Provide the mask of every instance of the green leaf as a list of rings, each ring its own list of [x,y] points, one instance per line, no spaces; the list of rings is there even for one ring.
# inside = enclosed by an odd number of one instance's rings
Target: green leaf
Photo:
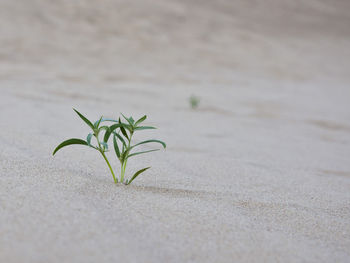
[[[93,130],[95,130],[95,127],[94,126],[88,119],[75,109],[73,107],[73,109],[86,124]]]
[[[125,163],[123,162],[128,158],[127,156],[127,152],[128,153],[125,149],[123,144],[123,149],[122,150],[120,159],[121,163]]]
[[[113,141],[115,152],[118,158],[120,158],[120,152],[116,138],[116,136],[114,133],[113,140]]]
[[[94,123],[94,127],[97,129],[99,126],[101,122],[103,117],[101,116],[99,120]]]
[[[134,130],[141,130],[152,129],[156,129],[156,127],[148,126],[138,126],[140,127],[135,127]]]
[[[136,121],[135,126],[136,126],[145,120],[146,120],[147,116],[145,114],[144,116],[140,118],[140,119]]]
[[[128,118],[124,115],[123,114],[121,115],[125,118],[124,119],[128,120],[126,121],[131,125],[129,126],[133,126],[134,122],[133,118],[132,117]]]
[[[120,129],[125,137],[129,140],[128,136],[126,132],[125,127],[126,127],[129,131],[131,134],[131,128],[130,130],[131,127],[130,126],[128,127],[125,126],[129,126],[128,125],[123,123],[124,124]],[[120,118],[119,119],[119,123],[122,123]]]
[[[144,172],[148,169],[152,167],[147,167],[145,168],[144,168],[136,172],[129,181],[126,182],[127,185],[131,183],[137,176]]]
[[[91,139],[93,135],[90,133],[89,133],[86,140],[88,145],[91,146]]]
[[[111,125],[108,129],[107,128],[104,136],[104,142],[107,142],[111,134],[114,130],[123,126],[122,124],[118,123],[116,124]]]
[[[114,132],[114,135],[118,137],[118,138],[122,143],[125,148],[127,148],[126,143],[122,136]]]
[[[129,140],[129,138],[126,132],[126,131],[122,125],[120,128],[120,129],[123,135]]]
[[[102,118],[101,122],[109,121],[112,122],[117,122],[118,124],[118,120],[116,120],[108,118]]]
[[[107,126],[102,126],[98,129],[99,133],[101,130],[106,130],[106,131],[110,128]]]
[[[56,152],[62,148],[66,146],[75,144],[86,145],[87,147],[88,143],[87,142],[81,139],[73,138],[71,139],[69,139],[63,142],[57,146],[53,153],[54,156]]]
[[[151,150],[139,152],[133,153],[127,156],[127,158],[129,158],[133,156],[141,154],[146,153],[157,151],[160,149],[153,149],[155,150]]]
[[[166,145],[163,141],[151,139],[152,140],[149,140],[143,141],[132,146],[131,148],[133,148],[139,145],[140,145],[153,142],[161,144],[165,149],[166,147]]]
[[[103,150],[108,150],[108,144],[104,142],[100,142],[100,143],[103,147]]]
[[[126,144],[123,144],[122,151],[122,156],[125,152],[127,147],[126,148]]]
[[[98,150],[96,147],[91,144],[91,141],[93,134],[89,133],[86,140],[89,147],[93,148],[97,150]]]

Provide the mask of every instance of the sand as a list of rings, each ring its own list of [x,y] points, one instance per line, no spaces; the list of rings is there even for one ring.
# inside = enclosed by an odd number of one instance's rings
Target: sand
[[[316,0],[312,1],[220,1],[171,0],[142,1],[0,0],[0,262],[245,262],[350,262],[350,256],[350,40],[349,1]],[[64,149],[55,156],[51,156],[54,147],[64,139],[72,137],[85,138],[90,129],[73,113],[72,106],[94,120],[102,115],[115,118],[120,112],[137,117],[148,114],[148,124],[158,126],[158,130],[141,133],[136,139],[157,138],[168,142],[167,150],[136,158],[129,163],[127,173],[149,165],[153,167],[129,186],[116,186],[102,158],[92,150],[79,146]],[[190,110],[188,99],[192,93],[201,98],[198,110]],[[118,164],[110,153],[114,168],[119,172]]]

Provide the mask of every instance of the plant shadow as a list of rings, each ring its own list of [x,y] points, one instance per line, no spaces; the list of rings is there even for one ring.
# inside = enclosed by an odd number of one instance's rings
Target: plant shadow
[[[157,194],[166,195],[174,197],[180,197],[178,198],[184,197],[199,198],[206,197],[206,198],[210,197],[214,197],[217,195],[213,192],[202,190],[194,190],[186,189],[172,188],[157,186],[146,186],[130,185],[129,187],[138,191],[150,192],[151,193]]]

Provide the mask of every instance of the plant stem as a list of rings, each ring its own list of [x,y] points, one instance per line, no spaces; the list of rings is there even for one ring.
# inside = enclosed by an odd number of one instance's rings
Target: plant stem
[[[127,160],[126,160],[122,163],[121,168],[121,182],[123,183],[124,182],[124,178],[126,169]]]
[[[102,149],[98,136],[98,132],[97,134],[94,134],[96,138],[99,148],[98,150],[99,150],[106,162],[111,172],[115,183],[116,183],[117,185],[118,181],[110,164],[105,154],[104,153],[103,147]]]
[[[131,144],[131,140],[133,133],[134,132],[130,132],[130,135],[128,139],[128,145],[126,151],[127,153],[125,158],[126,158],[121,165],[121,181],[123,184],[124,180],[125,173],[127,162],[127,158],[129,154]]]
[[[112,168],[108,160],[103,151],[100,151],[108,166],[111,172],[115,183],[119,183],[118,182],[117,178],[116,178]]]
[[[124,163],[122,163],[121,166],[121,176],[120,180],[122,184],[124,179],[124,174],[125,170],[123,169],[124,165]]]

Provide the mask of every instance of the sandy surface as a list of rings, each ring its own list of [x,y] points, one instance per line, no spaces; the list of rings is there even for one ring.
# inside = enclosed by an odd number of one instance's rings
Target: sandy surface
[[[91,1],[0,0],[0,262],[309,262],[350,262],[350,29],[349,0],[283,1],[206,1],[185,0]],[[112,118],[121,112],[138,117],[148,113],[150,124],[158,126],[159,130],[141,134],[138,139],[153,137],[167,141],[168,150],[135,159],[129,163],[128,173],[149,164],[153,167],[129,187],[115,186],[102,158],[92,151],[81,147],[67,148],[52,158],[51,152],[59,142],[70,137],[85,137],[89,130],[72,111],[74,106],[90,118],[96,119],[102,114]],[[188,99],[192,93],[202,98],[197,111],[189,110]]]

